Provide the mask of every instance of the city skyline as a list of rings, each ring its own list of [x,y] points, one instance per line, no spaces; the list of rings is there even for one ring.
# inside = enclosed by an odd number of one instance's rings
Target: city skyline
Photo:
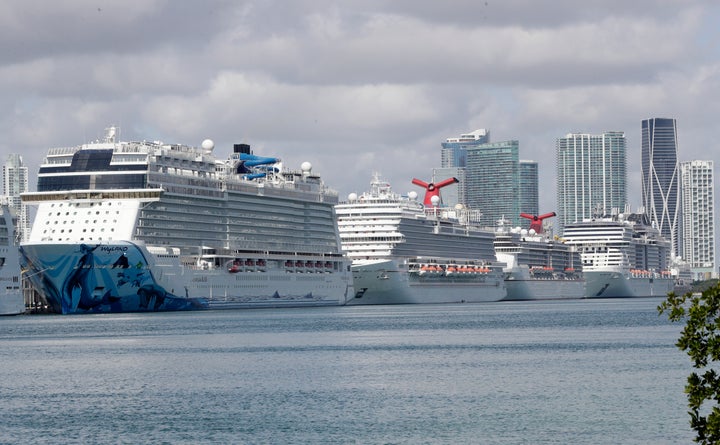
[[[185,2],[109,1],[102,4],[8,0],[0,20],[0,102],[6,112],[0,118],[0,154],[22,153],[31,175],[35,175],[47,148],[69,146],[101,138],[105,128],[116,124],[123,140],[155,140],[199,146],[206,137],[214,140],[217,155],[230,154],[234,143],[249,142],[258,154],[280,157],[287,166],[298,166],[306,160],[341,197],[366,190],[371,173],[378,171],[401,193],[413,190],[412,177],[428,177],[438,164],[438,141],[478,128],[492,129],[492,140],[519,140],[523,158],[539,161],[540,209],[556,209],[554,158],[556,138],[571,132],[625,131],[627,140],[628,201],[632,208],[641,206],[641,137],[638,123],[649,116],[672,116],[681,127],[681,158],[720,161],[720,151],[714,147],[715,118],[720,110],[720,52],[717,48],[720,5],[711,0],[621,2],[617,0],[527,2],[510,0],[501,2],[327,2]]]

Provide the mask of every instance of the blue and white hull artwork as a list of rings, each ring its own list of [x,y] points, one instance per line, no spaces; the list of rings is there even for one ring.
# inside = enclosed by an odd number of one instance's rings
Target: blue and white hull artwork
[[[39,244],[25,244],[20,248],[21,266],[34,287],[42,292],[50,309],[54,312],[64,314],[94,312],[124,312],[186,310],[208,308],[208,303],[204,299],[187,297],[188,288],[177,280],[177,276],[163,276],[162,268],[155,266],[152,255],[141,245],[130,242],[114,242],[79,244],[75,243]]]

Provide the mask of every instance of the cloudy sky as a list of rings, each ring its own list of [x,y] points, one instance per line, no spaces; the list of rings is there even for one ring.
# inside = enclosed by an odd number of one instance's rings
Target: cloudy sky
[[[198,145],[207,137],[216,141],[216,153],[224,157],[236,142],[250,143],[258,155],[276,155],[295,168],[306,159],[341,196],[366,190],[372,172],[379,171],[400,193],[412,190],[411,177],[426,179],[440,162],[441,141],[482,127],[490,130],[493,141],[519,139],[521,158],[540,162],[541,212],[555,210],[555,139],[569,132],[625,131],[628,138],[629,204],[639,206],[640,121],[649,117],[674,117],[678,123],[680,160],[711,159],[720,164],[717,121],[720,116],[720,4],[714,0],[445,0],[279,1],[203,0],[80,0],[57,2],[38,0],[5,0],[0,5],[0,156],[21,152],[34,180],[40,163],[48,147],[71,146],[99,138],[110,125],[120,126],[123,140],[151,140]]]

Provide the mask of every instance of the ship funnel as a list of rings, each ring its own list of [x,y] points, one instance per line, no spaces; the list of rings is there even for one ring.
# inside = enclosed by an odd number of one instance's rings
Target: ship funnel
[[[412,183],[426,189],[423,205],[430,206],[437,205],[440,201],[433,203],[433,197],[440,199],[440,189],[448,185],[453,184],[459,182],[458,178],[453,177],[444,180],[437,183],[427,183],[418,179],[413,178]]]

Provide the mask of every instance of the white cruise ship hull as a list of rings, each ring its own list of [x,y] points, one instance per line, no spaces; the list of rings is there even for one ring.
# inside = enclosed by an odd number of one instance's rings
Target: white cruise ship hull
[[[586,284],[585,279],[577,277],[571,278],[532,277],[528,270],[527,266],[523,267],[516,267],[506,272],[505,285],[507,289],[507,296],[503,299],[508,301],[523,300],[543,300],[566,299],[580,299],[585,297],[586,293]]]
[[[396,260],[377,260],[353,265],[352,267],[355,296],[348,301],[347,305],[410,304],[472,303],[499,301],[507,295],[500,270],[493,269],[487,274],[474,276],[420,275],[408,272],[406,268],[401,268]]]
[[[610,269],[606,270],[586,271],[584,272],[587,283],[587,298],[615,298],[638,297],[663,297],[673,290],[674,284],[674,280],[670,277],[635,277],[631,274],[618,269]]]
[[[16,315],[23,314],[25,311],[24,298],[20,292],[10,292],[0,295],[0,315]]]
[[[266,268],[232,273],[225,269],[190,268],[182,266],[177,255],[153,255],[143,244],[126,241],[115,241],[89,244],[67,243],[26,243],[21,248],[21,263],[34,287],[42,292],[53,312],[64,314],[98,312],[130,312],[264,307],[340,305],[353,291],[346,272],[302,273],[272,266],[281,262],[268,262]]]

